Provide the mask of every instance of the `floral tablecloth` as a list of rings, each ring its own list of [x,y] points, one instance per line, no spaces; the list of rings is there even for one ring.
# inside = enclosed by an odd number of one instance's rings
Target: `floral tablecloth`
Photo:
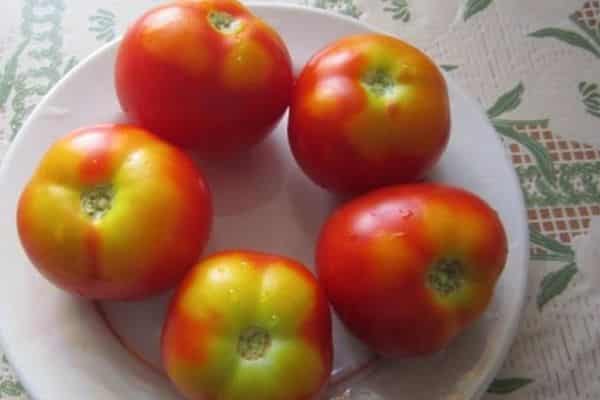
[[[488,390],[485,400],[498,399],[557,400],[600,399],[600,298],[593,289],[600,288],[599,274],[593,268],[600,268],[600,155],[600,132],[600,0],[296,0],[302,4],[345,14],[402,37],[426,51],[485,107],[490,120],[503,140],[519,177],[525,195],[531,232],[529,290],[524,321],[504,367]],[[100,45],[113,39],[143,10],[162,1],[154,0],[3,0],[0,4],[0,160],[31,110],[45,93],[71,68]],[[0,351],[0,399],[28,399]]]

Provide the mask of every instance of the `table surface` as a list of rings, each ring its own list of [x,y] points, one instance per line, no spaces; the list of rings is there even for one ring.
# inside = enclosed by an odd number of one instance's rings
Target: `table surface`
[[[504,366],[485,396],[485,400],[497,399],[552,400],[597,399],[600,394],[600,298],[593,288],[598,279],[592,268],[600,263],[599,250],[595,248],[600,230],[600,56],[600,0],[291,0],[304,5],[345,14],[408,40],[424,50],[473,96],[478,99],[502,139],[519,177],[525,196],[531,233],[530,240],[529,290],[523,323]],[[119,35],[145,9],[163,1],[151,0],[4,0],[0,5],[0,161],[28,114],[46,92],[71,68],[92,51]],[[0,399],[28,399],[0,350]]]

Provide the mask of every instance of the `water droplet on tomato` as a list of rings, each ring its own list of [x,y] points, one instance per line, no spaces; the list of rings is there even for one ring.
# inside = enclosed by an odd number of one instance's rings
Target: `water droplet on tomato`
[[[238,290],[233,288],[227,289],[230,296],[231,301],[234,303],[239,303],[239,297]]]

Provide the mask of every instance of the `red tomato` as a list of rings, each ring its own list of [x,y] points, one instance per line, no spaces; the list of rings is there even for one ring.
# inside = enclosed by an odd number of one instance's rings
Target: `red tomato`
[[[164,138],[177,144],[196,149],[204,157],[225,156],[244,149],[258,142],[266,136],[281,117],[288,105],[293,80],[291,62],[287,49],[279,35],[268,25],[235,0],[189,0],[169,3],[147,11],[127,32],[119,48],[116,65],[116,89],[122,107],[132,119]]]
[[[265,400],[308,400],[314,398],[327,383],[332,366],[332,345],[331,322],[327,299],[312,274],[302,265],[292,260],[278,256],[246,251],[230,251],[216,254],[200,262],[186,277],[178,289],[171,304],[162,337],[162,352],[166,371],[181,393],[191,400],[235,400],[242,399]]]
[[[319,277],[331,302],[346,326],[375,351],[388,356],[422,355],[440,350],[483,313],[490,301],[497,281],[505,265],[507,254],[507,241],[503,227],[496,213],[479,197],[460,189],[434,184],[416,184],[380,189],[353,200],[335,212],[324,226],[318,243],[317,262]]]
[[[367,34],[343,38],[328,46],[313,57],[303,69],[297,81],[292,97],[288,130],[290,143],[294,156],[303,170],[315,183],[337,192],[359,192],[387,185],[417,180],[422,177],[439,159],[448,142],[450,126],[449,102],[445,80],[436,65],[422,52],[395,38],[377,34]]]
[[[31,261],[46,278],[61,288],[88,298],[103,299],[127,299],[140,298],[160,292],[174,286],[197,260],[208,239],[212,215],[209,193],[201,173],[184,153],[147,132],[136,127],[120,125],[101,125],[78,130],[55,142],[44,156],[19,199],[17,219],[20,240]]]

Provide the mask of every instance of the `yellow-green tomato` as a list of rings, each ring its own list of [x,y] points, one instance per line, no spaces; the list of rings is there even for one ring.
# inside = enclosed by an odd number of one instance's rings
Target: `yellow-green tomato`
[[[173,288],[197,261],[209,237],[212,215],[210,193],[202,174],[185,153],[143,129],[128,125],[96,125],[75,130],[54,142],[40,161],[35,172],[21,193],[18,204],[17,223],[20,241],[32,264],[51,282],[68,292],[92,299],[128,300],[144,298]]]
[[[178,289],[170,306],[162,337],[162,352],[164,365],[169,377],[183,395],[192,400],[306,400],[315,398],[327,383],[332,367],[332,345],[331,320],[327,300],[316,279],[304,266],[288,258],[249,251],[229,251],[216,254],[202,261],[190,271]]]

